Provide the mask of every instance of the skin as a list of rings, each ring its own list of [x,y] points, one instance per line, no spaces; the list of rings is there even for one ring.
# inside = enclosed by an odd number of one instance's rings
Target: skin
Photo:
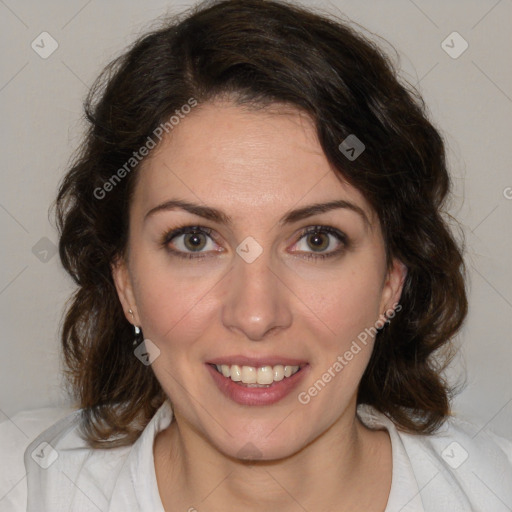
[[[175,420],[157,436],[154,447],[155,469],[161,497],[166,510],[247,510],[384,511],[389,493],[392,469],[391,446],[388,432],[367,429],[356,416],[356,393],[371,354],[373,339],[305,406],[298,401],[298,392],[306,391],[350,348],[352,341],[398,303],[406,272],[400,261],[387,262],[381,229],[375,213],[360,192],[334,172],[322,151],[311,120],[297,111],[278,108],[257,111],[218,101],[197,107],[146,160],[139,174],[130,211],[128,253],[113,266],[114,279],[127,319],[140,327],[161,352],[151,367],[173,405]],[[259,357],[280,355],[308,361],[307,373],[297,390],[274,405],[256,406],[239,405],[220,393],[205,365],[209,359],[236,354]],[[178,208],[147,213],[172,198],[219,209],[232,218],[232,225],[209,220]],[[340,199],[355,205],[365,216],[350,208],[337,208],[283,226],[278,221],[292,209]],[[203,259],[185,259],[170,253],[169,248],[197,256],[190,242],[194,235],[182,235],[162,244],[165,234],[181,225],[203,226],[214,230],[198,240]],[[319,225],[338,229],[348,237],[348,245],[327,234],[320,234],[320,251],[303,229]],[[264,250],[256,260],[249,264],[235,252],[238,245],[250,235]],[[239,451],[250,445],[257,454],[252,462],[241,459]],[[341,253],[322,260],[305,259],[308,254],[332,253],[341,248]]]

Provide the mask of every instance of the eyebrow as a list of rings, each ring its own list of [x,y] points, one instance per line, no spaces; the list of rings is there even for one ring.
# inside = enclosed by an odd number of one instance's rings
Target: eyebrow
[[[357,213],[368,226],[372,226],[368,217],[362,208],[346,200],[334,200],[324,203],[317,203],[293,210],[285,214],[279,221],[280,225],[291,224],[317,214],[324,213],[336,209],[347,209]],[[144,217],[144,222],[151,216],[159,212],[180,209],[220,224],[232,226],[232,218],[222,211],[215,208],[196,204],[181,200],[169,200],[153,208],[146,213]]]

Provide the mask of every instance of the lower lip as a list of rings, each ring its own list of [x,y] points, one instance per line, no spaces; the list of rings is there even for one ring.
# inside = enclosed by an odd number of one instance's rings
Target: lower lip
[[[271,405],[281,400],[292,392],[298,385],[305,375],[309,366],[307,365],[303,367],[296,373],[290,377],[286,377],[282,380],[274,383],[268,387],[247,387],[236,383],[229,378],[225,377],[209,364],[206,365],[219,389],[229,398],[238,404],[255,406],[264,405]]]

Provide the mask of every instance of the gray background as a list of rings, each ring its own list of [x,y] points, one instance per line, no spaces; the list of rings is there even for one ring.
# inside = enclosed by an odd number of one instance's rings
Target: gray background
[[[73,287],[53,252],[58,238],[48,218],[48,208],[82,132],[82,100],[101,68],[162,14],[178,12],[193,2],[152,1],[48,0],[42,1],[0,0],[0,36],[2,52],[0,84],[2,179],[0,190],[0,226],[2,241],[0,276],[1,358],[0,367],[0,421],[24,409],[68,404],[61,384],[58,334],[64,304]],[[460,221],[466,236],[470,294],[470,315],[457,341],[463,348],[448,375],[455,380],[467,373],[467,387],[455,400],[455,412],[512,439],[511,333],[512,329],[512,270],[510,266],[512,203],[511,145],[512,81],[510,54],[512,47],[512,0],[446,1],[396,0],[390,1],[341,1],[303,2],[343,15],[389,41],[399,51],[402,76],[421,89],[434,121],[445,137],[455,189],[449,212]],[[441,43],[456,30],[470,45],[458,58],[449,57]],[[31,48],[32,41],[48,50],[49,39],[41,43],[40,33],[47,32],[58,42],[58,49],[44,60]],[[462,48],[460,41],[447,39],[454,52]]]

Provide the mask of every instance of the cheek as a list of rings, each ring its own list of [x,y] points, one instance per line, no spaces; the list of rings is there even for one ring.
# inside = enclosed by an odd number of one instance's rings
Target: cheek
[[[314,339],[311,375],[298,392],[298,402],[311,411],[321,411],[323,426],[327,428],[354,397],[362,376],[372,354],[375,332],[375,323],[379,316],[381,289],[381,275],[367,267],[363,270],[353,270],[334,279],[324,282],[321,290],[303,289],[304,294],[309,293],[307,303],[316,314],[306,326]]]
[[[185,344],[199,336],[204,331],[210,317],[211,312],[209,307],[214,286],[219,277],[214,278],[213,274],[207,275],[196,273],[184,272],[172,267],[170,263],[160,264],[154,260],[146,261],[141,258],[135,265],[135,275],[134,286],[138,309],[145,336],[152,339],[162,342],[169,339],[180,340]]]
[[[341,348],[366,328],[374,325],[380,314],[381,288],[382,277],[379,271],[379,265],[375,264],[348,265],[343,269],[323,277],[319,276],[316,282],[302,280],[296,283],[297,295],[305,305],[304,313],[309,317],[313,311],[319,330],[325,334],[317,338],[325,341],[326,345],[333,345],[333,340],[337,348]]]

